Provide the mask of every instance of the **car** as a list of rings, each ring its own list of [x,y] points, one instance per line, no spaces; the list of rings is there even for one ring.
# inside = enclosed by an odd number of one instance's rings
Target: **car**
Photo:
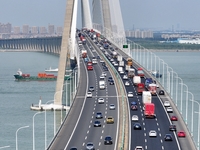
[[[102,76],[106,77],[108,75],[104,72],[102,72]]]
[[[109,78],[108,76],[108,80],[109,82],[113,80],[114,79],[110,76]]]
[[[167,109],[166,109],[168,113],[172,113],[173,111],[172,107],[167,107]]]
[[[77,147],[71,147],[70,150],[77,150]]]
[[[104,145],[112,145],[113,143],[111,136],[106,136],[104,140]]]
[[[86,145],[86,150],[95,150],[94,144],[92,142],[88,142]]]
[[[92,92],[87,92],[87,97],[90,98],[92,97]]]
[[[113,124],[114,122],[114,118],[112,116],[108,116],[106,119],[106,123],[109,124]]]
[[[114,110],[115,109],[115,105],[114,104],[110,104],[109,107],[110,110]]]
[[[139,119],[137,115],[132,115],[132,121],[138,121]]]
[[[169,131],[176,131],[176,125],[172,124],[169,126]]]
[[[137,72],[138,76],[143,77],[144,77],[144,73],[143,70],[138,70]]]
[[[104,66],[103,69],[104,71],[108,71],[108,67],[106,66]]]
[[[105,78],[102,74],[100,77],[100,80],[104,80]]]
[[[109,84],[112,85],[114,85],[114,80],[111,80]]]
[[[157,132],[154,130],[150,130],[149,133],[149,137],[157,137]]]
[[[131,107],[133,105],[137,105],[137,102],[136,101],[132,101],[131,103]]]
[[[104,98],[99,98],[98,101],[99,104],[103,104],[104,102]]]
[[[125,74],[125,72],[123,71],[118,72],[121,74]]]
[[[141,146],[137,146],[136,145],[135,150],[143,150],[145,149]]]
[[[159,93],[159,95],[165,95],[165,92],[162,90],[160,90]]]
[[[129,91],[127,95],[129,97],[133,97],[133,92]]]
[[[178,118],[175,116],[171,116],[170,119],[172,121],[178,121]]]
[[[186,137],[186,135],[184,131],[180,131],[177,133],[178,137]]]
[[[113,62],[114,60],[115,59],[111,58],[110,61]]]
[[[118,66],[118,63],[116,62],[112,65],[117,66]]]
[[[137,110],[137,105],[131,105],[131,110]]]
[[[100,119],[104,117],[103,116],[101,112],[97,112],[96,115],[96,119]]]
[[[172,140],[172,135],[170,134],[165,134],[164,139],[166,141],[172,141],[173,139]]]
[[[104,63],[105,64],[104,60],[100,59],[100,63]]]
[[[141,129],[141,124],[139,123],[135,123],[133,126],[134,130],[141,130],[142,128]]]
[[[170,107],[170,102],[169,101],[165,101],[164,104],[165,107]]]
[[[96,58],[99,59],[100,59],[100,56],[97,55]]]
[[[90,86],[89,89],[90,92],[93,92],[94,91],[94,87],[92,86]]]
[[[100,46],[100,48],[99,46],[100,50],[103,50],[104,48]]]
[[[101,127],[101,122],[97,120],[95,121],[94,122],[94,127]]]
[[[125,75],[123,75],[123,79],[126,80],[128,79],[128,77],[125,73]]]
[[[129,81],[126,81],[125,84],[125,86],[129,86],[130,85]]]

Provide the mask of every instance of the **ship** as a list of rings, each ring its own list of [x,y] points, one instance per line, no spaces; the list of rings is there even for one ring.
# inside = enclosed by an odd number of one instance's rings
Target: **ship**
[[[151,71],[151,73],[154,77],[158,78],[162,78],[162,74],[159,73],[159,71]]]
[[[53,81],[57,80],[57,76],[56,76],[53,74],[42,73],[38,73],[38,75],[36,76],[32,76],[29,74],[23,74],[21,70],[19,69],[15,75],[14,73],[15,80],[18,81]],[[64,81],[65,80],[69,80],[70,78],[70,76],[69,75],[65,75]]]

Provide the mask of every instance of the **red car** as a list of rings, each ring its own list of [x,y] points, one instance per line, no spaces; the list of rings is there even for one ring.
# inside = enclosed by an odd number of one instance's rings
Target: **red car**
[[[171,116],[170,119],[172,121],[178,121],[178,118],[175,116]]]
[[[184,131],[180,131],[177,133],[178,137],[186,137],[186,135]]]

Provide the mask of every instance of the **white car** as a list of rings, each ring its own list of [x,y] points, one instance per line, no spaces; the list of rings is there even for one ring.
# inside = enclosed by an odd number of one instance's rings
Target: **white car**
[[[99,105],[100,104],[104,103],[104,99],[103,98],[99,98],[98,101]]]
[[[118,72],[121,74],[122,74],[126,73],[123,71]]]
[[[165,101],[164,104],[165,107],[170,107],[170,102],[169,101]]]
[[[114,104],[110,104],[109,107],[110,110],[114,110],[115,109],[115,105]]]
[[[100,62],[103,63],[105,61],[101,59],[100,58]]]
[[[104,72],[102,72],[102,76],[106,77],[107,74]]]
[[[132,121],[138,121],[139,119],[137,115],[133,115],[132,117]]]
[[[133,92],[129,91],[131,92],[128,92],[128,95],[127,93],[128,97],[133,97]]]
[[[126,81],[125,84],[125,86],[129,86],[130,85],[129,81]]]
[[[172,107],[167,107],[167,109],[166,109],[168,113],[172,113],[173,111]]]
[[[123,79],[127,80],[129,78],[127,77],[129,76],[125,75],[124,74]]]
[[[116,62],[115,61],[114,66],[118,66],[118,63]]]
[[[105,49],[103,47],[99,47],[101,51],[102,50]]]
[[[100,77],[100,80],[104,80],[105,78],[104,74],[103,76],[102,74]]]
[[[87,97],[90,98],[92,97],[92,92],[87,92]]]
[[[136,145],[135,150],[144,150],[142,146],[137,146]]]
[[[150,130],[149,133],[149,137],[156,137],[157,136],[157,132],[154,130]]]

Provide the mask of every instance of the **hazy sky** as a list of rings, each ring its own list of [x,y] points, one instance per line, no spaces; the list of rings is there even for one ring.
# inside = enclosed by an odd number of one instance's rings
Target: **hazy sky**
[[[159,29],[179,29],[200,30],[200,0],[120,0],[122,15],[125,29],[141,28]],[[0,23],[10,23],[14,26],[18,26],[22,27],[22,25],[27,24],[31,26],[48,26],[48,24],[53,24],[57,26],[63,26],[64,22],[65,11],[66,5],[66,0],[0,0],[0,7],[1,5],[0,14]],[[79,25],[81,21],[79,17],[78,21]],[[82,26],[78,25],[78,29]]]

